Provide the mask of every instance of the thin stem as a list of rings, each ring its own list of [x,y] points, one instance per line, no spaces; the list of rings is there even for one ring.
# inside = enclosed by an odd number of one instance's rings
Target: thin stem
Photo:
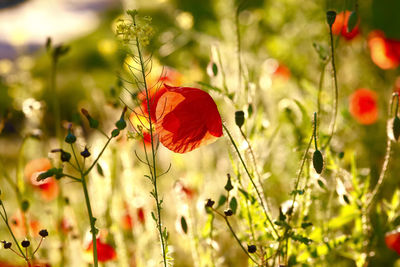
[[[101,151],[95,160],[91,165],[83,174],[83,176],[87,176],[88,174],[92,169],[98,161],[100,157],[101,157],[108,145],[112,139],[112,137],[109,137],[106,143]]]
[[[74,148],[73,144],[70,144],[73,154],[75,161],[77,165],[79,171],[81,171],[81,167],[77,158]],[[71,165],[73,166],[72,163]]]
[[[387,135],[387,139],[386,150],[384,161],[379,177],[378,181],[375,186],[375,187],[370,196],[370,197],[367,202],[366,206],[366,210],[369,211],[373,202],[374,199],[378,193],[383,182],[386,173],[390,158],[391,148],[392,142],[389,136],[390,135]],[[398,94],[396,94],[391,98],[391,102],[389,106],[389,118],[387,122],[388,126],[389,126],[391,114],[392,112],[393,99],[395,96],[397,100],[395,112],[395,116],[397,116],[398,109],[399,103],[399,98]],[[388,130],[392,127],[387,127]]]
[[[318,113],[314,112],[314,116],[313,129],[314,142],[315,146],[315,150],[318,150],[317,141],[317,132],[316,134],[317,130],[317,114]]]
[[[242,243],[236,234],[231,225],[227,217],[218,211],[212,208],[213,211],[222,217],[223,217],[231,233],[241,248],[251,261],[252,260],[256,265],[260,265],[259,264],[249,253],[242,244]]]
[[[280,237],[278,232],[275,227],[272,221],[269,216],[263,201],[260,193],[248,169],[244,161],[238,148],[229,131],[225,125],[223,123],[222,125],[230,140],[234,147],[235,151],[236,151],[241,162],[255,190],[260,201],[260,203],[264,212],[265,216],[267,220],[270,224],[277,238],[279,238]]]
[[[151,172],[151,167],[149,164],[150,172],[153,175],[152,180],[154,187],[154,197],[156,202],[157,210],[157,226],[161,243],[162,254],[163,258],[163,263],[164,267],[167,267],[166,243],[166,241],[164,238],[162,227],[161,210],[161,204],[159,200],[157,184],[156,163],[154,141],[153,125],[151,115],[150,98],[148,89],[146,79],[145,67],[143,63],[143,58],[138,37],[136,37],[136,44],[140,63],[141,67],[141,71],[143,82],[144,87],[146,95],[146,99],[148,112],[148,117],[151,146],[152,154],[152,164],[153,169]],[[134,26],[136,24],[134,15],[133,17]]]
[[[324,148],[328,146],[334,134],[337,117],[338,107],[338,89],[337,76],[335,63],[334,48],[333,38],[332,27],[330,26],[330,36],[331,56],[331,61],[332,69],[334,84],[334,91],[335,97],[334,95],[333,109],[333,113],[331,122],[330,126],[331,130],[330,134]]]
[[[14,241],[18,248],[18,249],[25,260],[28,261],[28,259],[27,257],[22,250],[11,228],[8,222],[8,219],[6,211],[3,203],[1,203],[1,205],[4,213],[5,214],[1,213],[0,214],[8,229]]]
[[[295,186],[294,194],[293,195],[292,204],[290,209],[293,211],[294,205],[296,200],[298,188],[300,180],[304,167],[304,165],[306,161],[309,150],[311,146],[312,140],[313,142],[314,135],[312,135],[310,139],[306,149],[303,155],[299,171],[297,175]],[[292,217],[289,217],[289,221],[290,219]]]
[[[37,252],[41,245],[44,238],[42,237],[40,240],[40,241],[37,247],[33,253],[32,256]]]
[[[320,75],[318,87],[317,104],[317,114],[320,115],[321,109],[321,100],[322,88],[325,76],[325,71],[327,63],[325,62],[320,65],[322,65],[322,69]]]
[[[85,198],[85,202],[86,204],[90,222],[91,231],[92,235],[93,253],[94,267],[98,267],[97,245],[96,232],[95,223],[95,219],[93,216],[90,200],[86,182],[85,176],[82,172],[81,175],[81,180]]]

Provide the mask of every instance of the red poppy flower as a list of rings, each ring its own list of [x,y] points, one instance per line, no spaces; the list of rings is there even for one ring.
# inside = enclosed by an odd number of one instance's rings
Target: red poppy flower
[[[280,78],[285,81],[289,79],[291,75],[291,73],[288,67],[280,63],[279,64],[273,73],[273,76],[277,78]]]
[[[140,223],[144,224],[145,222],[145,218],[144,209],[141,207],[140,206],[137,210],[137,217]]]
[[[117,256],[115,251],[113,247],[106,243],[104,243],[99,239],[101,238],[97,238],[96,241],[97,251],[98,261],[101,262],[105,262],[113,260],[115,260]],[[90,241],[85,251],[88,254],[90,254],[92,260],[93,256],[93,245],[92,241]]]
[[[175,184],[174,188],[178,195],[187,199],[188,200],[192,200],[195,196],[197,194],[195,190],[185,185],[180,181],[178,180]]]
[[[26,237],[27,233],[26,225],[27,213],[23,214],[22,211],[18,210],[11,216],[10,220],[11,224],[11,229],[13,230],[14,234],[20,237]],[[28,218],[29,226],[30,227],[29,231],[31,234],[38,235],[39,229],[40,228],[39,221],[33,218]]]
[[[388,248],[395,251],[400,255],[400,231],[396,230],[391,232],[390,232],[385,235],[385,242]]]
[[[221,118],[215,103],[209,94],[197,88],[183,87],[172,87],[165,84],[166,92],[159,98],[156,109],[156,131],[162,144],[169,149],[177,153],[185,153],[193,150],[202,145],[208,144],[216,140],[216,138],[222,136],[222,125]]]
[[[40,191],[41,195],[43,199],[48,201],[52,200],[57,196],[59,192],[59,188],[57,183],[55,179],[51,177],[39,182],[36,180],[40,173],[44,172],[48,170],[52,167],[49,159],[45,158],[41,158],[32,160],[26,164],[24,172],[25,177],[30,184]]]
[[[332,26],[332,33],[335,35],[339,35],[343,36],[346,40],[351,40],[358,36],[360,32],[359,27],[359,20],[357,23],[355,27],[349,32],[348,31],[348,23],[350,15],[353,12],[349,11],[344,11],[337,14],[333,25]]]
[[[350,113],[359,123],[367,125],[375,123],[378,117],[377,99],[377,95],[374,91],[367,89],[361,88],[354,92],[350,97]]]
[[[368,45],[370,49],[371,57],[372,61],[378,66],[383,69],[393,69],[398,67],[400,63],[400,41],[398,40],[390,39],[386,38],[382,31],[375,30],[369,34],[368,39]]]

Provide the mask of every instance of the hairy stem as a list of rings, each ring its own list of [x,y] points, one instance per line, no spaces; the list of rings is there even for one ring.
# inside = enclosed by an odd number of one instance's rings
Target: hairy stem
[[[232,136],[229,131],[223,123],[222,125],[230,140],[234,148],[237,153],[240,160],[245,170],[245,171],[249,178],[255,190],[258,197],[266,218],[269,223],[270,223],[271,227],[277,238],[279,238],[279,234],[274,225],[271,219],[265,206],[261,195],[255,183],[253,178],[248,169],[246,164],[243,159],[239,150]]]

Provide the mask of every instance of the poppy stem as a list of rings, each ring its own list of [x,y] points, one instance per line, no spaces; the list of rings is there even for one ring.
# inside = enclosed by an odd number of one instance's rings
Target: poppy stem
[[[326,143],[323,147],[324,150],[330,143],[335,131],[335,127],[337,118],[338,108],[338,86],[336,68],[335,62],[334,45],[332,29],[332,25],[329,25],[330,35],[331,58],[332,71],[333,75],[334,85],[334,93],[333,112],[332,117],[330,125],[330,134]]]
[[[166,250],[167,240],[166,242],[167,235],[166,228],[163,232],[162,226],[161,211],[161,207],[162,201],[159,200],[158,190],[157,185],[156,160],[156,154],[155,152],[154,141],[153,124],[151,116],[151,109],[149,91],[147,86],[145,66],[142,53],[140,46],[139,38],[136,35],[136,45],[138,53],[139,61],[141,67],[141,71],[146,98],[148,113],[148,117],[150,137],[152,158],[152,166],[149,161],[148,165],[154,188],[153,196],[155,200],[157,208],[157,214],[156,221],[160,239],[161,243],[161,247],[164,267],[167,267],[167,259]],[[136,21],[134,15],[132,15],[133,25],[136,26]],[[146,160],[147,158],[147,151],[146,153]]]
[[[277,239],[281,238],[273,223],[267,211],[265,206],[261,195],[248,169],[246,164],[243,159],[239,150],[232,136],[227,128],[223,123],[222,125],[230,140],[233,145],[236,152],[245,170],[245,171],[249,178],[255,190],[260,202],[262,208],[264,212],[265,216],[267,220],[270,224],[272,229],[275,234]]]
[[[370,209],[374,199],[378,193],[383,182],[386,173],[390,158],[391,149],[392,141],[389,136],[389,134],[387,134],[387,138],[386,151],[384,159],[384,162],[380,173],[379,178],[369,198],[366,203],[366,210],[368,213]],[[396,111],[395,116],[397,116],[399,102],[399,98],[398,94],[394,94],[396,95],[392,96],[391,101],[389,107],[389,117],[387,123],[388,127],[386,128],[390,131],[391,127],[389,127],[390,119],[392,112],[393,100],[396,96],[397,100]]]
[[[228,217],[218,211],[213,208],[210,209],[220,216],[223,217],[231,233],[241,248],[251,261],[253,261],[258,267],[259,265],[259,264],[249,253],[245,248],[233,229],[233,228],[228,219]]]

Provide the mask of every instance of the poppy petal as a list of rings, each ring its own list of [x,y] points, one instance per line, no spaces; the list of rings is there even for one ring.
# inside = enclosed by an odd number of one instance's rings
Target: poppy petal
[[[216,104],[208,93],[196,88],[184,87],[172,87],[165,85],[167,91],[159,99],[156,110],[157,123],[156,124],[156,131],[162,144],[169,149],[177,153],[186,153],[202,145],[208,144],[214,141],[218,137],[222,136],[222,122]]]

